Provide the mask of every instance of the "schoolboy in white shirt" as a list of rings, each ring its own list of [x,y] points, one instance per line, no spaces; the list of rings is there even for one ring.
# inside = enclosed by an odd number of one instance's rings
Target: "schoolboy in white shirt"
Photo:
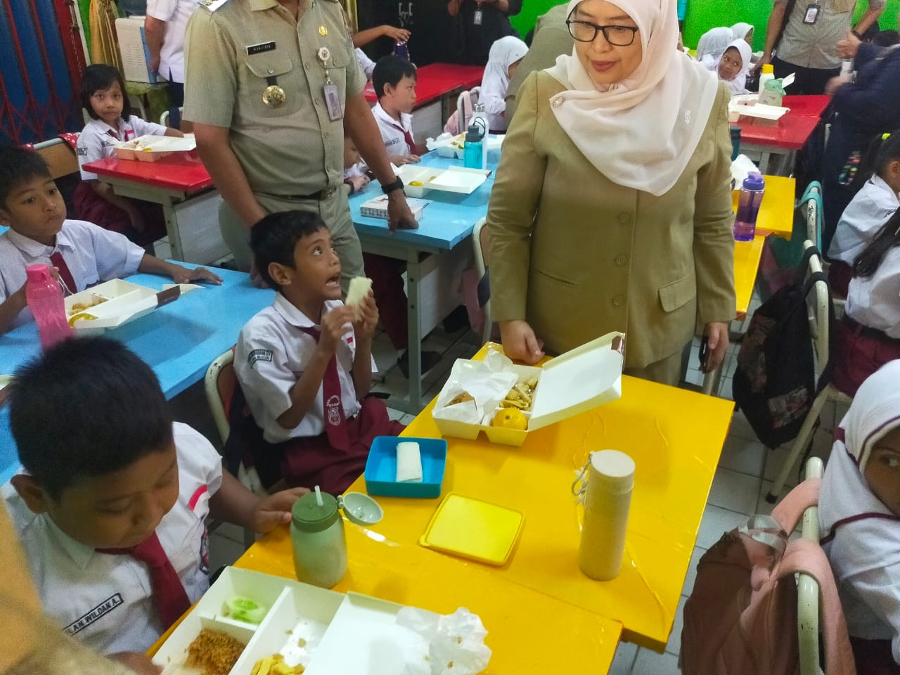
[[[412,112],[416,99],[416,67],[408,61],[396,55],[382,57],[376,64],[372,76],[374,88],[379,100],[372,110],[384,143],[386,152],[392,163],[399,165],[418,162],[422,150],[415,142],[412,131]]]
[[[66,633],[98,651],[132,661],[143,652],[208,588],[208,540],[204,523],[207,514],[265,533],[290,520],[290,508],[304,490],[285,491],[260,499],[222,469],[220,456],[207,440],[187,425],[173,424],[168,404],[152,370],[121,343],[107,338],[81,338],[64,341],[15,373],[10,400],[10,424],[24,470],[3,487],[3,498],[23,546],[44,610]]]
[[[34,152],[20,148],[0,147],[0,224],[11,228],[0,236],[0,333],[31,320],[31,314],[26,305],[25,288],[27,266],[38,264],[46,264],[57,269],[58,278],[67,292],[76,293],[98,283],[140,272],[170,276],[177,283],[204,281],[220,284],[222,279],[205,268],[190,269],[155,258],[120,234],[105,230],[89,222],[66,219],[66,207],[44,160]]]
[[[316,214],[294,211],[270,214],[253,226],[250,243],[258,270],[268,285],[279,290],[273,305],[256,314],[241,331],[234,358],[236,376],[261,436],[247,439],[246,445],[264,486],[284,479],[288,485],[320,486],[322,490],[339,495],[363,472],[373,438],[382,435],[398,435],[405,427],[390,419],[383,401],[368,396],[375,365],[371,355],[372,338],[378,322],[378,312],[371,292],[356,308],[341,303],[340,262],[334,250],[329,230]]]

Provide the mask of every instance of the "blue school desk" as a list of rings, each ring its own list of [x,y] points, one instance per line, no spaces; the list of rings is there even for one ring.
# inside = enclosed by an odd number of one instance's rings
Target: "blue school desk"
[[[381,195],[380,185],[376,182],[370,183],[364,191],[350,198],[351,213],[363,251],[405,261],[407,270],[409,357],[409,390],[406,399],[389,401],[391,406],[415,414],[422,410],[421,343],[424,338],[419,315],[420,295],[419,283],[423,277],[436,267],[438,255],[459,245],[471,246],[471,234],[476,223],[486,216],[500,153],[492,150],[489,154],[488,168],[493,172],[481,186],[469,195],[430,191],[423,197],[431,202],[420,215],[418,229],[389,232],[387,220],[362,216],[360,209],[365,202]],[[421,165],[439,168],[462,165],[462,161],[439,157],[435,151],[422,156]]]
[[[247,274],[228,270],[216,269],[216,273],[224,280],[222,286],[204,285],[203,289],[186,293],[176,301],[117,329],[105,332],[107,336],[122,341],[152,367],[167,398],[172,398],[203,378],[210,362],[235,344],[241,328],[252,316],[272,302],[274,291],[254,288]],[[39,355],[40,347],[36,324],[31,322],[0,336],[0,374],[11,374],[22,364]],[[9,426],[9,408],[5,406],[0,409],[0,484],[5,483],[17,469],[19,465]],[[161,290],[171,280],[160,276],[138,274],[127,278],[132,282]]]

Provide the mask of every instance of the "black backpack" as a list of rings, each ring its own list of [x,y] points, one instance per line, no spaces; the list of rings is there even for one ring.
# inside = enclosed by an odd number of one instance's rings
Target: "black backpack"
[[[737,367],[733,380],[733,398],[746,417],[760,441],[772,449],[792,440],[797,436],[816,396],[828,383],[834,362],[833,335],[834,314],[830,288],[828,295],[829,309],[828,328],[830,339],[829,359],[816,383],[814,357],[807,311],[807,297],[817,281],[828,281],[823,273],[814,273],[804,280],[810,258],[814,255],[822,257],[814,245],[806,250],[797,269],[794,281],[784,286],[758,308],[753,316],[737,357]]]

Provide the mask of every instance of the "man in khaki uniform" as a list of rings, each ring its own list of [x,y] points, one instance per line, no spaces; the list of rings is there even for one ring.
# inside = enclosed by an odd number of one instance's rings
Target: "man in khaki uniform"
[[[537,18],[530,48],[517,68],[513,77],[510,81],[505,98],[506,104],[505,115],[510,123],[515,112],[517,92],[524,81],[531,72],[552,67],[556,62],[558,56],[562,54],[571,54],[574,42],[566,24],[568,17],[568,3],[564,2],[552,8],[545,14]]]
[[[402,192],[402,182],[396,179],[385,153],[378,128],[362,93],[366,79],[357,61],[341,7],[337,0],[204,0],[189,22],[186,38],[186,92],[184,118],[193,122],[199,153],[224,200],[220,213],[220,228],[240,270],[253,270],[248,241],[248,230],[267,213],[297,209],[317,212],[332,232],[335,248],[342,262],[342,284],[345,291],[350,278],[363,274],[362,254],[342,184],[345,128],[389,196],[390,227],[417,227]]]

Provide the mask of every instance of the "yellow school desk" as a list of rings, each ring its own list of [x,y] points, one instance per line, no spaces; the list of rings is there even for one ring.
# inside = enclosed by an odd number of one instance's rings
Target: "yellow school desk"
[[[734,278],[736,298],[737,319],[742,319],[746,316],[755,284],[765,239],[764,235],[756,235],[753,241],[745,242],[736,241],[734,252]]]
[[[793,215],[795,200],[795,178],[765,175],[765,192],[758,216],[756,229],[756,233],[762,235],[772,234],[787,239],[791,239],[793,228]],[[739,190],[733,190],[733,209],[737,212]]]
[[[521,448],[489,444],[483,437],[473,441],[448,438],[448,458],[442,496],[450,491],[490,501],[526,513],[518,546],[505,566],[497,568],[468,562],[433,551],[418,550],[414,560],[443,559],[453,562],[447,569],[474,567],[500,582],[505,580],[623,624],[623,639],[662,652],[671,631],[685,576],[733,409],[732,402],[624,376],[622,399],[532,433]],[[577,471],[584,465],[590,450],[619,449],[630,455],[637,464],[623,570],[619,577],[606,583],[589,580],[578,569],[579,516],[571,489]],[[440,501],[378,497],[386,516],[373,530],[400,548],[413,551]],[[434,401],[412,422],[403,435],[414,437],[440,437],[431,413]],[[349,490],[366,492],[362,476]],[[558,667],[554,672],[570,672]]]

